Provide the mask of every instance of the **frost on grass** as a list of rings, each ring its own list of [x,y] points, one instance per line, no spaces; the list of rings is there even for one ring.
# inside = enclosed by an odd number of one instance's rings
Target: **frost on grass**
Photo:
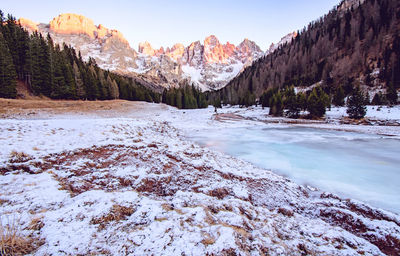
[[[17,140],[9,143],[1,153],[0,198],[0,214],[6,217],[17,216],[20,220],[18,226],[22,236],[34,239],[43,243],[34,253],[38,255],[85,255],[90,254],[121,255],[125,254],[138,255],[249,255],[303,255],[307,254],[348,255],[398,255],[400,246],[400,219],[397,215],[373,208],[352,200],[344,200],[334,195],[309,190],[273,173],[232,157],[197,146],[179,136],[179,131],[167,123],[128,119],[73,120],[34,120],[27,125],[23,121],[3,122],[4,126],[22,131]],[[0,127],[0,137],[16,135]],[[35,132],[44,136],[30,137]],[[25,154],[11,152],[17,149]]]
[[[20,229],[19,225],[15,220],[11,222],[4,220],[0,220],[0,251],[1,255],[25,255],[34,252],[37,248],[43,244],[37,237],[33,238],[22,233]]]

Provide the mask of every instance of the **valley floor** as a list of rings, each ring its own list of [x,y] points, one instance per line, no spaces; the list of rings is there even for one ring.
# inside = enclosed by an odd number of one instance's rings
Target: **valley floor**
[[[14,225],[21,236],[26,238],[34,246],[32,254],[37,255],[211,255],[369,255],[400,255],[400,215],[371,207],[360,202],[298,185],[285,178],[233,157],[201,147],[187,139],[187,135],[196,130],[212,126],[221,128],[256,125],[260,122],[289,123],[286,119],[272,119],[265,116],[268,112],[260,108],[242,109],[233,107],[223,109],[215,116],[213,108],[198,110],[179,110],[163,105],[121,101],[100,102],[36,101],[0,100],[0,213],[2,226]],[[333,112],[327,114],[335,121],[310,122],[292,125],[320,126],[329,129],[345,129],[399,136],[399,126],[371,126],[340,124],[341,119]],[[397,108],[380,111],[400,112]],[[390,121],[398,123],[397,114]]]

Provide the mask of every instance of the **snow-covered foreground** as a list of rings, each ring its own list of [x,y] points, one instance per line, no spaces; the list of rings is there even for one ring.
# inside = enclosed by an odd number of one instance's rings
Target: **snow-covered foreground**
[[[323,193],[301,186],[271,172],[225,154],[201,147],[187,140],[187,136],[196,130],[212,126],[221,128],[234,127],[245,127],[262,124],[250,120],[234,121],[217,121],[212,118],[213,109],[185,111],[145,104],[151,111],[133,112],[122,118],[107,118],[90,115],[84,116],[54,116],[50,119],[14,120],[10,119],[0,120],[0,213],[3,226],[16,221],[22,234],[36,239],[38,248],[34,255],[127,255],[297,255],[308,254],[339,255],[398,255],[400,251],[400,216],[370,207],[354,200],[344,200],[329,193]]]

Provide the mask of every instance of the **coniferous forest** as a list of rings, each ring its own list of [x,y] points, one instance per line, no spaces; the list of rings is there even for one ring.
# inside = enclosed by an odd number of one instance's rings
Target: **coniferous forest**
[[[99,68],[94,59],[90,58],[88,62],[83,61],[81,55],[75,51],[72,47],[65,45],[55,45],[48,34],[45,38],[42,34],[34,33],[30,34],[19,25],[11,14],[5,19],[3,12],[0,11],[0,97],[11,98],[15,98],[17,95],[16,87],[17,81],[25,83],[35,95],[42,95],[54,99],[76,99],[99,100],[115,99],[138,100],[152,102],[160,102],[160,95],[146,88],[132,78],[124,77]]]
[[[208,105],[204,93],[199,89],[194,86],[185,85],[178,88],[173,88],[169,90],[164,90],[162,97],[162,102],[168,105],[174,106],[180,109],[187,109],[206,108]]]
[[[317,84],[330,98],[335,105],[344,105],[343,98],[351,95],[357,86],[364,86],[364,92],[383,85],[384,90],[371,95],[374,104],[397,104],[397,98],[396,89],[400,88],[400,2],[396,0],[368,0],[345,9],[343,2],[317,21],[311,22],[308,26],[297,32],[297,36],[292,41],[281,46],[273,52],[257,61],[247,68],[225,87],[215,93],[210,93],[209,98],[213,100],[220,100],[226,104],[233,104],[250,105],[267,93],[267,90],[283,89],[290,86],[299,87],[306,87]]]

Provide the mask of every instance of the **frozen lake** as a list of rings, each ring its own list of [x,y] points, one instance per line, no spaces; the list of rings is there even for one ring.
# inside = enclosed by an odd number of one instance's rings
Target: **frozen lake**
[[[400,140],[376,135],[365,134],[308,128],[287,127],[283,128],[269,128],[263,125],[249,128],[232,128],[203,130],[191,135],[191,139],[202,145],[224,152],[285,176],[300,184],[309,185],[316,187],[323,191],[332,192],[347,198],[357,199],[378,207],[395,212],[400,213]]]

